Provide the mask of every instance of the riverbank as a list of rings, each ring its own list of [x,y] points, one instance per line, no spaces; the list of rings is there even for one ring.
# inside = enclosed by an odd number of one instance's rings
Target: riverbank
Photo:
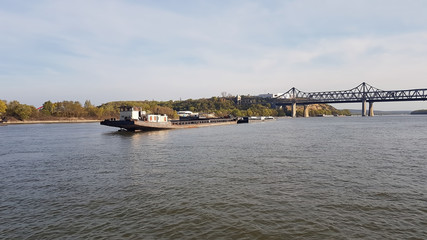
[[[65,120],[38,120],[30,121],[32,120],[24,121],[11,121],[3,122],[2,125],[8,125],[27,124],[51,124],[70,123],[86,123],[99,122],[102,120],[97,120],[79,119],[67,119]]]

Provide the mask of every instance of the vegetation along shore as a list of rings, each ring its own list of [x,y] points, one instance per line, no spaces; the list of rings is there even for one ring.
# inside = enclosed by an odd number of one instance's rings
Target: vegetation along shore
[[[95,119],[97,120],[83,119],[64,119],[60,120],[27,120],[23,121],[17,120],[10,120],[6,122],[3,123],[8,125],[12,124],[48,124],[67,123],[85,123],[98,122],[101,120]]]
[[[277,108],[267,103],[244,105],[238,104],[234,97],[213,97],[201,99],[192,99],[176,101],[117,101],[105,103],[96,107],[88,100],[83,104],[77,101],[67,101],[55,102],[47,101],[39,108],[30,105],[22,104],[15,100],[12,101],[0,100],[0,116],[3,122],[16,123],[45,123],[95,121],[106,119],[119,117],[119,106],[127,105],[140,107],[150,113],[167,114],[170,119],[174,119],[178,118],[177,111],[187,110],[192,112],[211,113],[219,117],[231,115],[236,117],[249,116],[291,116],[291,111],[290,107],[284,108]],[[325,115],[351,115],[349,110],[338,110],[331,106],[326,104],[311,105],[309,112],[310,116]],[[303,116],[303,106],[297,108],[297,116]]]

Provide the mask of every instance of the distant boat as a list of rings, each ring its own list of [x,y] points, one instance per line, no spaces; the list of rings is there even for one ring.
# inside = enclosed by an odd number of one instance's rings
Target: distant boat
[[[411,112],[410,114],[412,115],[423,114],[427,114],[427,110],[423,109],[424,110],[416,110]]]
[[[236,122],[239,123],[248,123],[253,122],[266,121],[275,120],[275,118],[271,116],[253,116],[249,117],[250,116],[246,117],[242,117]]]

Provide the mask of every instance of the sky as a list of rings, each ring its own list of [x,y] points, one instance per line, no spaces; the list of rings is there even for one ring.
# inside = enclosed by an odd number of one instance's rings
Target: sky
[[[222,92],[238,95],[285,92],[294,87],[306,92],[350,89],[364,82],[383,90],[427,88],[427,0],[363,0],[353,1],[331,0],[213,0],[209,1],[195,0],[75,0],[71,1],[59,0],[0,0],[0,98],[9,101],[14,100],[37,107],[49,100],[53,102],[67,100],[83,102],[88,99],[96,106],[110,101],[129,100],[170,100],[206,98],[220,96]],[[375,103],[382,110],[404,110],[427,109],[427,102],[405,102],[401,103]],[[343,108],[362,107],[348,104],[338,107]]]

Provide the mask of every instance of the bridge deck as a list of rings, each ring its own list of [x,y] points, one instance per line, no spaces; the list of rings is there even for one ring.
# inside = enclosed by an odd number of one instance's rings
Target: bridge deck
[[[403,101],[427,101],[427,89],[392,90],[390,91],[386,91],[378,89],[366,83],[363,83],[358,86],[350,90],[317,92],[304,92],[292,87],[290,90],[274,99],[271,99],[271,102],[280,105],[289,105],[293,103],[302,104],[340,103],[365,102],[380,102]]]

